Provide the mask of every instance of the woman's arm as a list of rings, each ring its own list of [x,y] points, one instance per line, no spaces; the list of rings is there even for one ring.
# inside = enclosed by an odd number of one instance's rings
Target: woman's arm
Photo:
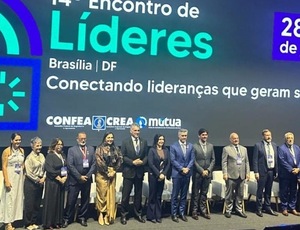
[[[7,169],[8,163],[8,158],[10,154],[10,148],[8,148],[4,150],[2,154],[2,168],[4,180],[5,185],[6,189],[9,189],[10,190],[12,186],[11,185],[8,175]]]

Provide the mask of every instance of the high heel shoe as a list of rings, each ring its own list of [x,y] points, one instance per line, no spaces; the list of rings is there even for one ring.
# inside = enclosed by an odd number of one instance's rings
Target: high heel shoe
[[[104,219],[104,223],[105,225],[109,225],[110,223],[108,215],[105,215]]]
[[[101,225],[105,225],[104,224],[103,214],[100,212],[98,219],[98,223]]]
[[[11,225],[13,224],[9,223],[5,225],[5,230],[15,230],[15,228]]]

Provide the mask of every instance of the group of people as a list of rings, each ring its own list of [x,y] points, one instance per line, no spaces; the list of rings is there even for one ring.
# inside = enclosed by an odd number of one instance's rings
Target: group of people
[[[263,208],[266,213],[275,216],[279,215],[271,207],[271,194],[274,179],[278,178],[282,213],[286,217],[290,213],[300,217],[300,213],[296,210],[297,194],[297,187],[300,182],[300,147],[294,144],[294,134],[290,132],[285,133],[285,143],[279,146],[272,142],[272,135],[270,130],[264,129],[262,132],[262,140],[255,144],[252,156],[253,158],[253,171],[257,182],[256,201],[256,215],[263,218]],[[247,219],[247,216],[243,210],[242,205],[244,190],[244,183],[250,179],[250,169],[247,149],[239,144],[239,136],[235,133],[231,133],[230,138],[231,144],[223,148],[222,159],[222,164],[223,178],[226,183],[225,206],[226,204],[225,217],[230,218],[234,206],[237,215]]]
[[[87,217],[90,198],[91,183],[95,174],[96,188],[96,207],[99,225],[109,225],[114,223],[117,211],[116,200],[116,171],[122,171],[123,178],[120,221],[123,226],[127,224],[129,209],[129,200],[134,186],[133,208],[135,219],[143,224],[148,220],[153,223],[162,223],[162,208],[161,201],[166,178],[171,177],[172,183],[171,208],[171,219],[175,222],[183,221],[187,223],[186,210],[186,204],[190,178],[192,183],[191,208],[191,218],[198,220],[198,213],[207,219],[211,218],[207,210],[206,202],[208,190],[215,164],[215,157],[214,146],[208,142],[208,130],[201,128],[198,132],[198,140],[195,144],[187,143],[188,130],[182,128],[178,132],[178,140],[171,144],[169,150],[165,145],[165,136],[161,134],[155,134],[152,146],[148,149],[147,141],[140,137],[140,125],[133,123],[130,128],[130,137],[124,140],[120,148],[114,144],[114,134],[110,132],[105,133],[100,145],[95,148],[87,144],[87,136],[85,132],[79,132],[76,139],[77,144],[69,148],[66,156],[63,151],[64,144],[62,139],[56,138],[52,140],[46,158],[42,152],[42,140],[38,137],[34,137],[31,141],[32,152],[25,158],[25,153],[21,146],[21,136],[18,132],[11,135],[11,145],[2,152],[2,168],[4,180],[4,184],[0,199],[0,222],[5,223],[5,230],[14,230],[12,223],[17,220],[24,220],[25,227],[29,230],[39,229],[38,217],[44,189],[43,209],[42,216],[43,228],[48,229],[66,227],[75,220],[75,208],[80,192],[80,202],[77,218],[78,223],[87,227]],[[279,215],[271,209],[271,191],[274,178],[279,178],[281,206],[283,215],[287,216],[289,212],[300,217],[300,213],[296,211],[297,185],[300,180],[300,148],[294,144],[294,136],[292,132],[285,133],[285,143],[279,147],[273,142],[270,130],[266,129],[262,133],[262,140],[254,145],[253,158],[253,170],[257,181],[256,208],[256,213],[259,217],[263,217],[263,210],[272,215]],[[230,218],[234,207],[237,215],[246,218],[247,216],[242,207],[244,184],[250,177],[250,169],[247,149],[239,143],[239,137],[237,133],[231,133],[229,139],[231,143],[223,148],[222,157],[222,171],[226,186],[225,203],[225,217]],[[142,214],[142,191],[144,174],[148,165],[148,173],[149,193],[146,220]],[[67,191],[67,197],[65,206],[65,191]]]

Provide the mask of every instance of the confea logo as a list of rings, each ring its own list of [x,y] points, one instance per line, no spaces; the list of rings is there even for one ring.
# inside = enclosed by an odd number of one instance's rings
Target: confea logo
[[[0,53],[0,130],[37,130],[38,126],[39,97],[40,89],[41,60],[36,57],[41,56],[43,52],[40,33],[36,23],[32,15],[23,3],[19,0],[9,1],[11,0],[3,0],[0,4],[0,33],[3,37],[5,42],[0,44],[1,50],[6,50],[6,54]],[[1,3],[4,6],[9,7],[20,20],[27,34],[31,57],[26,57],[22,56],[18,35],[18,30],[10,23],[11,15],[10,16],[1,11],[4,7],[1,7]],[[31,56],[36,56],[35,59]]]
[[[48,116],[46,119],[46,121],[47,125],[52,126],[58,128],[68,129],[72,129],[74,130],[77,128],[83,128],[86,126],[91,126],[92,124],[91,118],[90,117],[74,116]]]

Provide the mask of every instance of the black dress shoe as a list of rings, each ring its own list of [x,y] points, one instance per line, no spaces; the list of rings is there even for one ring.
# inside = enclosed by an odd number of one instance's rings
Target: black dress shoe
[[[162,220],[160,219],[156,219],[157,224],[158,223],[162,223]]]
[[[142,218],[142,216],[136,216],[136,218],[135,218],[138,222],[143,223],[147,222],[145,220],[145,219]]]
[[[62,228],[67,228],[68,226],[68,221],[66,220],[64,220],[62,226]]]
[[[184,214],[180,214],[182,215],[179,215],[179,218],[185,222],[189,221],[188,220],[187,218]]]
[[[85,227],[87,227],[88,226],[86,220],[84,219],[79,219],[78,222],[79,224]]]
[[[263,217],[263,214],[261,210],[257,210],[259,211],[256,211],[256,215],[260,217]]]
[[[177,224],[179,221],[176,215],[172,215],[171,217],[172,221],[176,222]]]
[[[192,214],[192,218],[196,220],[200,219],[198,217],[198,216],[197,212],[193,212]]]
[[[231,218],[231,213],[229,212],[225,212],[224,216],[227,218]]]
[[[210,215],[206,213],[203,213],[202,216],[207,219],[211,219]]]
[[[243,218],[247,218],[247,215],[243,212],[241,212],[237,211],[236,214],[241,217]]]
[[[156,220],[154,219],[146,219],[149,221],[153,223],[156,223]]]
[[[266,213],[267,213],[274,216],[278,216],[278,213],[274,212],[272,209],[268,209],[267,211],[266,209]]]
[[[122,216],[120,220],[120,221],[122,225],[126,225],[127,223],[126,217],[124,216]]]

